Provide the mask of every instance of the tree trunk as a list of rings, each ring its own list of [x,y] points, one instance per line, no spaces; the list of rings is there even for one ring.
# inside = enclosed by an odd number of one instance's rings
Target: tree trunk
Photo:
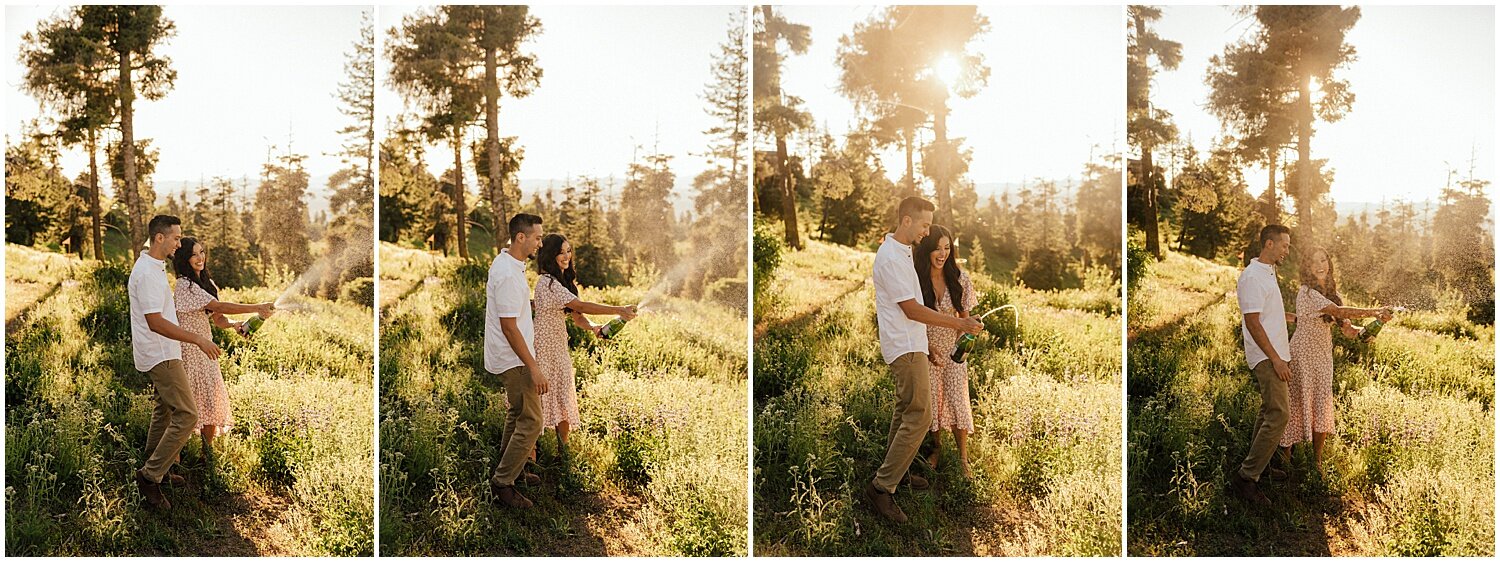
[[[905,175],[903,179],[905,184],[907,196],[916,196],[918,192],[914,175],[914,158],[915,142],[913,129],[909,128],[903,131],[904,140],[905,164]]]
[[[467,242],[465,233],[466,225],[465,190],[463,185],[462,150],[462,140],[463,136],[461,128],[455,126],[454,135],[454,153],[455,159],[453,183],[454,206],[456,217],[456,240],[458,247],[458,254],[461,259],[467,260],[468,256]]]
[[[1141,179],[1145,197],[1144,220],[1143,225],[1146,238],[1146,248],[1158,262],[1163,258],[1160,247],[1158,225],[1157,195],[1153,159],[1150,145],[1143,145],[1142,149],[1141,166],[1142,170]]]
[[[133,87],[129,49],[119,52],[119,71],[118,94],[120,106],[121,150],[124,180],[125,203],[130,227],[131,257],[143,249],[147,235],[144,231],[145,222],[141,215],[144,211],[144,205],[140,198],[136,169],[133,122]]]
[[[950,159],[951,153],[948,144],[946,124],[948,109],[944,100],[937,110],[934,121],[935,138],[933,155],[936,156],[934,179],[937,204],[937,212],[936,223],[952,228],[953,224],[953,211],[949,185],[951,165]]]
[[[1278,150],[1271,149],[1267,160],[1268,174],[1268,187],[1262,197],[1261,206],[1261,212],[1267,225],[1280,223],[1280,209],[1279,200],[1276,190],[1276,173],[1278,161]]]
[[[498,126],[498,99],[500,94],[498,85],[496,51],[495,47],[487,47],[485,53],[485,102],[487,166],[489,181],[491,210],[494,215],[493,242],[497,252],[506,245],[508,236],[502,236],[501,232],[505,232],[510,211],[503,184]]]
[[[105,260],[102,248],[102,213],[100,199],[100,185],[98,179],[97,154],[97,131],[91,128],[88,133],[90,186],[89,193],[91,221],[91,234],[93,258],[97,260]]]
[[[789,158],[786,140],[784,136],[777,136],[777,154],[778,180],[781,187],[783,203],[783,220],[785,227],[785,240],[789,247],[796,250],[802,249],[797,221],[795,186],[789,170],[788,162]]]
[[[1312,209],[1314,205],[1311,188],[1314,171],[1310,167],[1310,138],[1313,119],[1310,80],[1301,80],[1298,104],[1299,129],[1298,134],[1297,195],[1297,207],[1298,229],[1306,232],[1312,225]]]

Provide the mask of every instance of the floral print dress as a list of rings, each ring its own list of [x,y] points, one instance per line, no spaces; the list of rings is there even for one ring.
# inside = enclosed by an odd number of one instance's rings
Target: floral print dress
[[[182,342],[182,360],[198,410],[198,420],[193,430],[200,431],[205,426],[217,426],[219,433],[226,433],[232,426],[233,422],[231,406],[219,363],[208,358],[198,346]],[[180,327],[196,335],[212,339],[211,325],[212,315],[205,307],[217,299],[193,281],[185,278],[177,278],[174,298]]]
[[[1297,320],[1295,330],[1290,340],[1290,367],[1292,375],[1288,382],[1289,402],[1289,419],[1280,443],[1283,448],[1302,441],[1311,441],[1314,433],[1331,433],[1334,429],[1334,408],[1332,392],[1333,370],[1332,323],[1323,319],[1322,309],[1334,303],[1316,290],[1304,284],[1298,290],[1295,307]]]
[[[536,364],[549,383],[549,391],[541,396],[543,428],[555,428],[561,422],[569,422],[570,428],[577,429],[580,423],[574,368],[568,346],[568,335],[566,324],[569,314],[564,311],[565,305],[579,297],[550,275],[544,274],[539,276],[534,291]]]
[[[958,331],[949,328],[928,326],[929,346],[935,355],[931,356],[933,365],[929,372],[933,421],[931,431],[962,429],[970,432],[974,429],[969,394],[967,363],[953,363],[951,356],[957,346]],[[977,306],[977,296],[967,272],[960,272],[960,282],[963,292],[961,303],[965,313]],[[937,312],[948,315],[957,315],[952,300],[943,286],[936,296]]]

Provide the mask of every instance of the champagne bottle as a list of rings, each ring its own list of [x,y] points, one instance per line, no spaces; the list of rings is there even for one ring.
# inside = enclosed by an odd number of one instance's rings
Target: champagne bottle
[[[976,335],[965,333],[958,338],[956,347],[950,358],[955,363],[964,363],[966,356],[973,348],[977,339]]]
[[[1363,332],[1359,335],[1361,340],[1367,342],[1374,338],[1380,331],[1384,324],[1384,323],[1378,316],[1377,318],[1365,325]]]
[[[265,321],[261,316],[255,315],[244,323],[244,333],[246,337],[250,337],[261,328]]]
[[[626,322],[623,318],[617,317],[604,326],[600,331],[601,338],[606,339],[610,339],[621,331],[626,323]]]

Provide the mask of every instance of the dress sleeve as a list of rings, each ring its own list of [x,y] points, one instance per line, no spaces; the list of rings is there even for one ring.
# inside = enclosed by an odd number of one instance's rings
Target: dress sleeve
[[[195,312],[204,310],[207,304],[215,300],[212,296],[195,283],[185,278],[179,278],[174,293],[175,306],[178,312]]]
[[[1299,292],[1298,306],[1298,316],[1315,317],[1322,315],[1322,309],[1334,303],[1319,292],[1309,287],[1304,285]]]
[[[971,312],[974,308],[978,306],[978,296],[971,279],[967,272],[961,272],[960,281],[963,291],[962,305],[964,312]]]

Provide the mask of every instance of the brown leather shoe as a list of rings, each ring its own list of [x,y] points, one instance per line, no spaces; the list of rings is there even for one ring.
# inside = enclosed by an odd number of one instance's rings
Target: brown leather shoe
[[[926,490],[930,488],[930,484],[928,480],[920,476],[908,473],[902,480],[901,484],[909,485],[914,490]]]
[[[493,492],[496,498],[509,507],[521,509],[527,509],[532,507],[533,503],[518,492],[513,485],[501,485],[495,476],[491,476],[490,483]]]
[[[1272,505],[1270,501],[1258,488],[1254,482],[1243,478],[1236,473],[1231,477],[1231,487],[1236,496],[1245,501],[1252,504],[1264,507]]]
[[[171,504],[164,496],[161,491],[159,483],[151,482],[139,469],[136,473],[136,482],[141,493],[146,500],[149,506],[156,509],[165,510],[171,510]]]
[[[1262,478],[1278,481],[1289,481],[1290,479],[1288,472],[1268,465],[1266,469],[1262,474]]]
[[[908,518],[894,501],[892,495],[879,490],[874,486],[873,482],[867,482],[864,492],[867,500],[874,511],[888,519],[900,523],[908,523]]]
[[[521,479],[526,486],[531,487],[540,486],[542,483],[542,478],[536,474],[528,472],[523,472]]]

